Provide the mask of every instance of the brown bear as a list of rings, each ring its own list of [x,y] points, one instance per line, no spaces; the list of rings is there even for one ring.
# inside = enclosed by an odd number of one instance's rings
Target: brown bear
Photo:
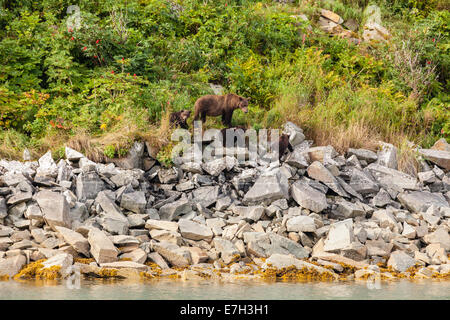
[[[246,127],[242,126],[234,126],[236,127],[225,128],[221,129],[221,133],[223,140],[222,139],[223,145],[225,148],[226,146],[226,131],[229,130],[233,130],[236,132],[234,133],[235,135],[234,140],[231,144],[231,146],[234,146],[238,138],[237,135],[242,133],[240,131],[236,131],[236,130],[240,129],[245,133],[247,129]],[[244,140],[244,144],[247,145],[248,143],[248,139],[245,138],[247,137],[242,137]]]
[[[228,94],[224,95],[206,95],[198,99],[195,103],[195,109],[194,120],[198,120],[201,115],[202,122],[206,122],[206,116],[222,116],[222,123],[228,127],[231,127],[232,114],[235,109],[240,108],[244,113],[248,113],[248,104],[249,98],[245,98],[234,94]]]
[[[187,120],[190,116],[191,112],[190,110],[182,110],[180,111],[171,113],[170,116],[170,125],[173,127],[179,126],[184,129],[188,129]]]
[[[282,134],[279,138],[279,160],[280,160],[282,156],[283,156],[287,149],[291,152],[293,152],[293,148],[289,141],[289,135],[285,134]]]

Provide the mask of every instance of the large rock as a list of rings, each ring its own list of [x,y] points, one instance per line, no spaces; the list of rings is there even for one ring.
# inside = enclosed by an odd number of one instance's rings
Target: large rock
[[[359,160],[363,160],[367,162],[367,163],[371,163],[376,161],[379,159],[378,158],[377,154],[372,151],[365,149],[356,149],[350,148],[348,149],[348,153],[351,157],[351,155],[355,155]]]
[[[312,187],[303,181],[296,181],[291,187],[291,193],[294,200],[302,207],[318,213],[322,211],[328,207],[326,199],[325,194]]]
[[[337,202],[338,208],[337,206],[337,211],[341,213],[345,218],[353,218],[359,216],[365,216],[365,212],[363,208],[361,206],[343,199],[341,199]]]
[[[51,151],[49,151],[45,154],[38,160],[39,166],[36,171],[36,177],[46,176],[55,177],[56,177],[58,168],[57,168],[56,164],[53,159]]]
[[[337,24],[342,24],[344,21],[339,15],[329,10],[323,9],[321,9],[321,16],[322,16],[331,21]]]
[[[204,240],[209,241],[212,239],[213,235],[212,230],[208,226],[197,223],[190,220],[184,219],[180,219],[178,223],[178,226],[181,234],[184,238],[194,240]]]
[[[121,198],[121,201],[120,206],[125,209],[129,210],[136,213],[144,213],[147,202],[146,201],[145,192],[141,191],[137,191],[129,193],[124,193]]]
[[[450,251],[450,238],[448,230],[444,227],[439,227],[433,232],[424,236],[423,240],[428,244],[432,244],[436,243],[441,245],[446,249],[444,250]]]
[[[301,269],[305,268],[316,271],[320,274],[327,273],[334,274],[334,272],[329,269],[322,267],[297,259],[293,255],[277,254],[272,254],[265,262],[262,267],[263,269],[272,268],[280,269],[287,268],[293,266],[297,269]]]
[[[7,210],[6,201],[3,197],[0,197],[0,219],[1,219],[5,218],[8,214]]]
[[[97,263],[105,263],[117,261],[117,257],[118,251],[111,240],[105,235],[105,233],[98,229],[92,228],[88,234],[88,241],[91,247],[90,251]]]
[[[394,169],[389,168],[382,166],[378,164],[372,163],[367,168],[380,185],[386,188],[401,192],[406,189],[411,190],[419,190],[417,179],[407,174]]]
[[[145,145],[143,142],[138,142],[136,141],[130,149],[127,154],[126,157],[120,158],[111,159],[111,161],[119,167],[125,169],[132,169],[136,168],[141,169],[143,166],[143,157]]]
[[[196,203],[200,203],[203,207],[208,207],[212,205],[217,201],[219,194],[219,186],[204,186],[206,187],[201,187],[194,190],[193,193],[194,200]]]
[[[240,253],[236,246],[230,241],[222,238],[220,237],[215,237],[213,241],[214,245],[214,246],[219,253],[224,263],[228,264],[235,260],[236,258],[240,256]]]
[[[343,249],[348,246],[352,243],[354,238],[353,231],[353,219],[346,219],[346,220],[338,222],[331,224],[329,232],[324,244],[324,250],[330,252]]]
[[[244,232],[244,242],[247,243],[247,251],[252,254],[258,257],[266,258],[275,253],[286,254],[291,254],[300,259],[305,258],[309,256],[309,252],[299,244],[289,239],[274,233],[254,232]]]
[[[63,278],[67,277],[69,274],[69,268],[72,266],[73,262],[73,256],[67,253],[58,253],[51,257],[47,260],[43,262],[42,261],[43,268],[42,266],[42,270],[47,269],[49,269],[53,267],[60,267],[59,272]]]
[[[325,163],[338,155],[334,148],[331,146],[320,146],[316,147],[313,147],[308,149],[308,154],[311,162],[318,161]]]
[[[356,168],[353,168],[351,179],[349,184],[355,191],[360,193],[363,194],[378,192],[379,188],[378,184],[366,173]]]
[[[178,267],[184,267],[188,266],[191,262],[191,257],[189,251],[179,247],[175,244],[166,241],[162,241],[153,245],[154,250],[158,253],[165,259],[173,266]]]
[[[307,171],[309,176],[310,177],[325,184],[336,193],[341,196],[348,197],[348,195],[345,191],[340,185],[334,176],[320,161],[315,161],[308,167]]]
[[[402,272],[404,272],[409,268],[415,265],[415,260],[407,254],[402,251],[396,250],[398,251],[393,252],[390,257],[388,261],[387,265],[392,267],[395,271]]]
[[[445,170],[450,170],[450,151],[439,150],[429,149],[419,149],[419,154],[420,154],[426,159],[434,163]]]
[[[187,199],[183,198],[178,200],[164,205],[159,209],[159,213],[161,220],[164,220],[171,221],[180,215],[188,213],[192,211],[192,207],[190,202]]]
[[[281,199],[289,199],[288,182],[285,176],[279,173],[273,175],[261,176],[257,179],[255,183],[251,188],[245,195],[243,199],[243,203],[247,205],[264,203],[268,204],[276,200]]]
[[[100,264],[100,267],[105,268],[117,269],[121,269],[126,268],[135,269],[138,271],[147,271],[148,267],[144,264],[133,261],[118,261],[114,262],[104,263]]]
[[[247,206],[249,207],[243,206],[236,206],[234,207],[233,208],[233,212],[247,220],[249,220],[255,222],[261,219],[266,209],[262,206]]]
[[[223,171],[228,168],[225,159],[226,158],[219,158],[202,164],[202,167],[204,171],[206,171],[209,175],[213,176],[217,176]]]
[[[45,220],[54,230],[56,226],[63,226],[61,227],[71,228],[70,210],[69,205],[65,197],[58,193],[46,190],[42,190],[35,195],[35,198],[43,214]]]
[[[95,200],[101,207],[104,211],[101,217],[101,223],[104,229],[114,234],[127,234],[128,230],[130,224],[128,220],[115,203],[114,201],[107,196],[106,192],[99,192]]]
[[[447,142],[445,138],[442,138],[435,142],[435,143],[431,148],[431,149],[436,150],[438,150],[450,152],[450,144],[448,143]]]
[[[145,224],[145,228],[151,230],[155,229],[160,230],[165,230],[177,232],[178,230],[178,223],[176,222],[166,221],[160,220],[148,219]]]
[[[88,257],[90,256],[89,252],[90,246],[88,240],[85,238],[79,233],[70,229],[62,227],[56,226],[55,228],[56,230],[61,236],[64,240],[66,242],[74,248],[77,252],[81,253],[85,256]]]
[[[88,199],[95,199],[98,193],[104,189],[104,183],[99,177],[97,173],[93,172],[88,172],[86,173],[80,173],[77,178],[76,183],[76,194],[79,201],[85,201]]]
[[[0,277],[8,275],[10,277],[12,277],[18,273],[22,268],[25,264],[27,260],[25,256],[19,254],[15,256],[4,259],[0,259]]]
[[[84,157],[84,155],[77,151],[71,148],[66,146],[65,149],[65,156],[67,160],[73,161],[77,161]]]
[[[377,153],[378,159],[377,163],[380,165],[393,169],[397,170],[398,168],[397,155],[397,148],[391,144],[386,143],[380,141],[380,147]]]
[[[288,219],[286,223],[286,228],[288,232],[314,232],[316,229],[314,218],[307,216],[299,215],[301,216],[296,216]]]
[[[303,169],[308,167],[308,162],[307,153],[303,152],[299,148],[295,148],[293,152],[289,153],[289,154],[284,162],[285,163],[291,166],[299,169]]]
[[[290,144],[294,147],[301,143],[305,140],[305,136],[302,129],[293,123],[292,122],[288,122],[283,125],[283,133],[285,133],[289,135],[289,140]]]
[[[449,203],[447,201],[443,195],[439,193],[431,193],[427,191],[414,191],[409,193],[402,193],[397,196],[398,200],[408,209],[414,212],[418,213],[422,212],[426,212],[428,208],[432,205],[434,205],[439,208],[440,207],[450,207]]]

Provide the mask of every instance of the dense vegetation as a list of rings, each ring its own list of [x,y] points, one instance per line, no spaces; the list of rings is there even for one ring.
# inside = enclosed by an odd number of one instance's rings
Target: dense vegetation
[[[20,157],[25,146],[36,156],[50,147],[58,155],[66,142],[95,157],[124,155],[133,138],[145,139],[159,148],[168,143],[167,112],[193,108],[194,101],[202,95],[212,93],[208,83],[222,84],[226,92],[233,92],[251,98],[249,115],[236,111],[233,123],[256,127],[276,127],[288,120],[298,123],[317,144],[332,144],[341,151],[350,146],[373,148],[379,139],[402,146],[409,140],[428,147],[439,137],[450,137],[449,76],[449,6],[445,0],[422,1],[416,0],[374,1],[381,9],[383,24],[393,36],[387,43],[366,42],[354,43],[327,34],[316,26],[321,7],[332,10],[345,20],[352,19],[359,24],[358,35],[362,35],[364,19],[363,12],[369,1],[360,0],[320,1],[301,0],[285,5],[273,1],[227,0],[132,0],[80,1],[60,0],[23,1],[3,0],[0,6],[0,157]],[[66,10],[73,4],[79,5],[81,22],[79,28],[74,27],[74,14]],[[292,16],[305,13],[309,22],[301,21]],[[208,125],[220,126],[220,122],[210,119]]]

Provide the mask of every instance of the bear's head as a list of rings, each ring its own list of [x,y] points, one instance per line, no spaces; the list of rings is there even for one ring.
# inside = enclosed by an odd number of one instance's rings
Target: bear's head
[[[181,113],[181,117],[183,120],[187,120],[190,116],[191,112],[190,110],[183,110]]]
[[[239,99],[238,108],[239,108],[245,113],[249,112],[248,111],[248,104],[249,98],[239,97]]]

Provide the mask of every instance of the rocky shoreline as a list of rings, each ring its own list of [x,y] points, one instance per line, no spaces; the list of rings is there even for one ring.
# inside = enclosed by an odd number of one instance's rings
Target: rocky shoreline
[[[289,122],[284,127],[294,149],[277,162],[270,162],[262,157],[255,161],[238,162],[234,157],[226,157],[199,164],[184,156],[176,159],[174,168],[162,168],[152,157],[151,147],[137,143],[127,158],[108,164],[94,163],[75,150],[66,147],[65,159],[55,163],[49,151],[37,161],[0,161],[0,279],[63,279],[82,275],[87,278],[125,278],[156,279],[164,277],[186,279],[270,279],[330,281],[368,279],[394,280],[399,278],[420,279],[450,279],[449,251],[450,247],[450,146],[441,138],[432,149],[418,149],[421,169],[416,178],[397,170],[397,149],[393,146],[382,142],[377,153],[362,149],[349,149],[345,155],[339,155],[331,146],[311,147],[300,128]]]

